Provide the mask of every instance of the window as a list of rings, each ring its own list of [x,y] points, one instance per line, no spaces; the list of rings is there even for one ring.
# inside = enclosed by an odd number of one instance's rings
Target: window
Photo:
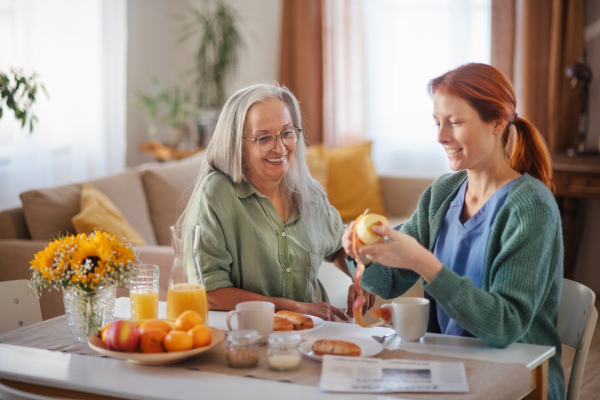
[[[432,116],[432,102],[426,91],[428,80],[467,62],[490,63],[491,35],[491,0],[378,0],[364,3],[365,45],[367,138],[373,141],[373,158],[379,174],[387,174],[423,177],[435,177],[449,171],[446,154],[437,140],[437,133]]]
[[[18,194],[28,189],[52,186],[85,180],[120,170],[124,167],[125,143],[126,80],[127,4],[125,0],[0,0],[0,69],[8,71],[10,67],[22,68],[25,73],[37,72],[50,97],[39,95],[32,111],[39,118],[32,135],[15,121],[10,110],[0,120],[0,209],[20,205]]]

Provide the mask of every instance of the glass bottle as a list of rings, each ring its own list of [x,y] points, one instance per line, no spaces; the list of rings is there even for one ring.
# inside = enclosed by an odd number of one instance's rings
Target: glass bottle
[[[269,342],[269,348],[267,354],[269,367],[274,370],[283,371],[288,371],[297,368],[301,360],[301,355],[299,351],[300,335],[295,332],[277,332],[269,335],[268,344]]]
[[[248,368],[256,366],[259,361],[259,346],[258,342],[259,336],[257,330],[237,330],[235,331],[231,331],[227,334],[228,346],[226,353],[227,362],[229,366],[239,368]]]
[[[169,282],[167,301],[167,319],[174,320],[183,312],[189,310],[197,311],[203,319],[204,323],[208,325],[208,308],[206,292],[200,267],[198,248],[200,237],[200,226],[184,226],[178,225],[170,227],[173,248],[174,246],[175,256]]]

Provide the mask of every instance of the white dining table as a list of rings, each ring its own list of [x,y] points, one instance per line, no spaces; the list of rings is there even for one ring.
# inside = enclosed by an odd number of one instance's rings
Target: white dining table
[[[137,365],[110,358],[98,357],[0,343],[0,379],[129,399],[163,399],[182,400],[202,398],[206,399],[281,400],[283,393],[286,400],[353,399],[385,400],[392,397],[380,394],[325,393],[317,387],[214,373],[209,372],[160,366]],[[457,337],[427,333],[419,342],[402,342],[398,337],[385,343],[386,349],[402,349],[410,352],[501,363],[522,364],[535,376],[535,371],[546,365],[546,370],[539,373],[547,375],[547,360],[555,354],[555,347],[515,343],[503,349],[492,348],[477,338]],[[381,336],[394,331],[388,327],[364,328],[357,325],[337,322],[325,322],[322,327],[304,336],[304,340],[337,337],[369,338],[373,335]],[[130,318],[129,297],[117,298],[115,318]],[[211,312],[209,314],[209,325],[227,331],[226,312]],[[166,317],[166,303],[160,302],[159,317]],[[533,398],[544,398],[544,391],[538,387],[533,393]]]

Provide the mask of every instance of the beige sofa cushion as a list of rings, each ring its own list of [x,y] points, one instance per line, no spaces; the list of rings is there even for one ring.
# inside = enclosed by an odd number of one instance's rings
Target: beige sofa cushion
[[[76,232],[71,220],[80,210],[80,204],[82,184],[74,184],[54,188],[31,190],[20,195],[27,223],[32,239],[45,240],[50,240],[57,234],[71,234]],[[121,212],[130,224],[144,239],[148,245],[156,245],[156,239],[150,217],[146,198],[139,171],[129,171],[98,179],[88,182],[107,196]]]
[[[77,184],[73,184],[54,188],[31,190],[24,192],[20,196],[28,228],[33,240],[50,240],[58,234],[64,235],[75,233],[75,229],[70,219],[79,212],[80,202],[81,185]]]
[[[85,183],[81,193],[81,211],[72,218],[72,222],[77,232],[89,234],[93,233],[96,229],[100,229],[105,232],[112,234],[118,239],[137,246],[145,246],[146,242],[133,228],[110,199],[92,185]]]
[[[148,245],[157,245],[156,238],[150,217],[149,208],[141,178],[140,173],[136,171],[125,172],[90,181],[89,183],[96,187],[109,198],[120,211],[130,224],[144,239]]]
[[[185,208],[197,177],[201,164],[204,160],[204,153],[202,152],[182,160],[173,161],[160,165],[153,165],[142,172],[142,178],[147,196],[148,204],[157,242],[160,245],[170,245],[171,243],[169,227],[175,224],[178,217]]]

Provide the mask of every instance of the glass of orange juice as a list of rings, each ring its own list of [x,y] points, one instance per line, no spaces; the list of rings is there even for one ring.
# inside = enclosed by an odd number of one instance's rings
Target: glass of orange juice
[[[189,310],[194,310],[198,312],[207,326],[208,324],[208,308],[206,290],[203,282],[198,253],[198,248],[200,237],[200,227],[196,225],[194,226],[186,226],[179,225],[170,227],[172,242],[175,252],[175,256],[171,273],[167,298],[167,319],[175,320],[182,312]]]
[[[159,269],[158,265],[150,264],[139,264],[133,270],[134,274],[129,281],[129,287],[131,306],[132,320],[154,319],[158,318],[159,290]]]

